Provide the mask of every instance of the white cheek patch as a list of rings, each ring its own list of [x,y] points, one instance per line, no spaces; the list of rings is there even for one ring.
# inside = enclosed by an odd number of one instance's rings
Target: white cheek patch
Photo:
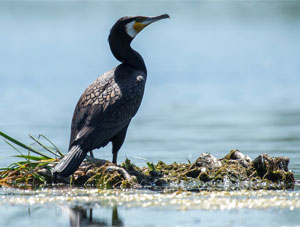
[[[135,21],[133,21],[125,25],[126,27],[126,31],[128,35],[132,38],[134,38],[138,33],[134,28]]]

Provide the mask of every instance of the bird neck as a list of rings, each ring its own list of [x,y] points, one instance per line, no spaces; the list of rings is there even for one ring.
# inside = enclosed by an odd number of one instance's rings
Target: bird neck
[[[139,69],[145,72],[145,73],[147,72],[145,64],[143,59],[141,55],[136,51],[129,46],[129,50],[127,52],[126,59],[124,59],[123,63],[126,63],[132,66],[137,69]]]
[[[111,40],[109,40],[111,50],[116,59],[123,63],[127,64],[137,69],[144,71],[145,73],[147,72],[146,67],[144,61],[142,57],[138,52],[133,49],[132,49],[130,45],[131,41],[125,44],[123,42],[122,46],[120,43],[114,42]]]

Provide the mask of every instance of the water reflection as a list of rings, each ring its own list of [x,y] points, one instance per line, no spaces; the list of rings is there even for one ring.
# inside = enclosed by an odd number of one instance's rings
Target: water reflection
[[[186,192],[176,193],[159,193],[142,190],[133,191],[105,190],[71,189],[67,190],[13,191],[0,191],[0,214],[3,214],[0,219],[0,226],[98,226],[198,226],[202,223],[202,226],[256,226],[259,219],[261,226],[287,226],[299,224],[300,196],[299,192],[295,191],[226,191],[214,192],[202,191],[198,193],[190,193]],[[248,221],[250,215],[254,218]]]
[[[65,208],[68,209],[69,217],[69,222],[71,227],[76,226],[76,227],[83,226],[123,226],[123,222],[121,218],[119,218],[118,212],[118,208],[116,205],[112,207],[112,211],[111,222],[108,221],[105,217],[101,218],[93,216],[93,208],[88,208],[88,209],[81,206],[77,206],[72,208]]]

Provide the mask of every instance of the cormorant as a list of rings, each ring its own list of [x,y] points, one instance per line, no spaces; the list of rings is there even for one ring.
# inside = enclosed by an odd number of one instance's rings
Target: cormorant
[[[159,16],[153,17],[138,16],[132,17],[122,17],[113,25],[108,38],[110,48],[115,58],[122,63],[115,68],[105,73],[96,79],[84,92],[81,96],[75,108],[72,121],[69,151],[58,164],[54,167],[53,171],[54,177],[57,174],[66,177],[74,173],[78,168],[88,153],[94,149],[106,146],[110,142],[112,142],[113,163],[117,163],[117,154],[124,141],[129,124],[137,112],[142,100],[143,96],[147,73],[146,67],[143,59],[139,53],[132,49],[130,45],[135,36],[144,28],[148,25],[162,19],[169,18],[169,15],[164,14]]]

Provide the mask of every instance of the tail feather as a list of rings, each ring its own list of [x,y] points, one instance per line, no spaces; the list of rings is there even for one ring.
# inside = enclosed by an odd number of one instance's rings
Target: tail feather
[[[80,146],[76,145],[72,147],[71,148],[68,153],[64,156],[64,158],[60,160],[60,162],[55,166],[53,170],[53,174],[58,174],[64,177],[67,177],[75,172],[78,168],[86,156],[86,152],[83,151]]]

